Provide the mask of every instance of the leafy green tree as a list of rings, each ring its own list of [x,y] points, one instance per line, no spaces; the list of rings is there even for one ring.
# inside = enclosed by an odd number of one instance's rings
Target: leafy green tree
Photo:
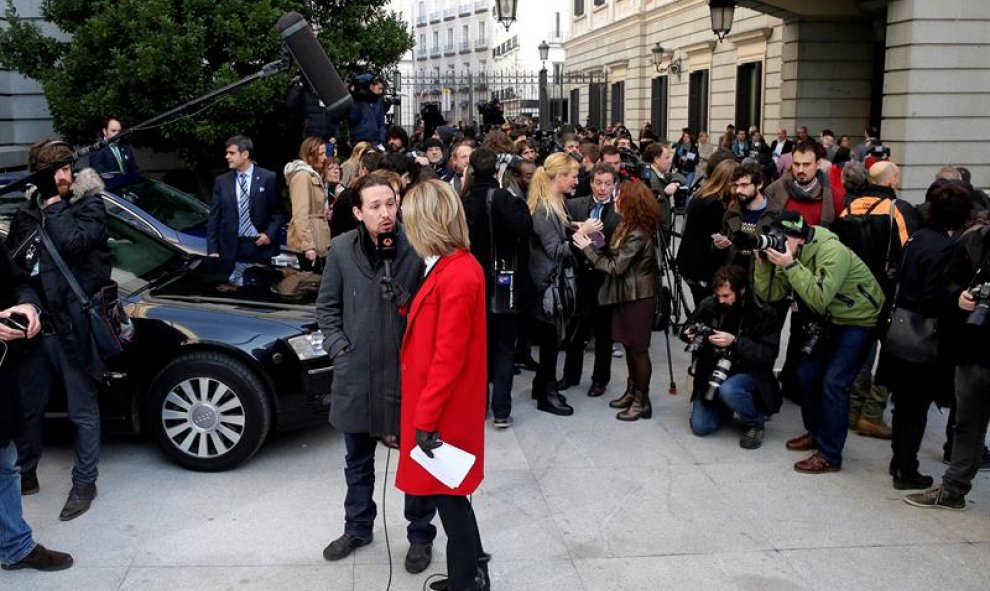
[[[105,115],[114,114],[127,126],[136,124],[259,70],[263,64],[278,59],[282,55],[281,39],[274,25],[286,11],[297,11],[307,18],[341,75],[367,69],[383,71],[395,63],[414,43],[407,26],[396,13],[386,11],[387,0],[43,0],[42,15],[67,35],[47,36],[37,25],[19,18],[11,0],[7,0],[6,16],[0,23],[0,66],[20,72],[42,83],[57,130],[66,140],[81,144],[93,141]],[[274,142],[295,134],[290,130],[284,101],[294,70],[252,83],[222,99],[155,130],[142,131],[128,138],[132,143],[165,151],[175,149],[193,165],[222,165],[220,143],[235,133],[251,134],[262,149],[266,138]]]

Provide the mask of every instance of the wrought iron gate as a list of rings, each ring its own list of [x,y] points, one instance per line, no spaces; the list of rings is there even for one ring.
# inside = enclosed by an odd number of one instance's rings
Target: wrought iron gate
[[[392,94],[400,100],[390,113],[393,123],[402,126],[411,131],[418,124],[423,106],[429,103],[437,105],[445,119],[452,124],[481,119],[479,106],[498,98],[507,121],[539,120],[540,76],[537,72],[480,73],[415,74],[405,75],[395,72],[390,76]],[[549,120],[565,123],[600,126],[607,119],[605,111],[607,83],[603,74],[599,71],[588,73],[548,72],[547,91]]]

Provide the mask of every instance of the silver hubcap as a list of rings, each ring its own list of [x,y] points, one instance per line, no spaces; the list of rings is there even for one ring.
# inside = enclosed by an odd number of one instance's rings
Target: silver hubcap
[[[228,386],[212,378],[201,377],[183,381],[176,385],[166,397],[162,409],[162,423],[167,436],[173,445],[185,454],[198,458],[207,459],[223,455],[236,446],[244,434],[245,426],[245,412],[241,400]]]

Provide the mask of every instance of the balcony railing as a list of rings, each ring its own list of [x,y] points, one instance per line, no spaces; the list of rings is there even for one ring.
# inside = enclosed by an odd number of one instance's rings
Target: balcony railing
[[[435,10],[430,13],[429,23],[434,23],[441,22],[442,14],[440,10]]]
[[[416,59],[417,61],[426,60],[428,56],[427,51],[424,47],[415,51]]]
[[[443,15],[444,20],[451,20],[457,17],[456,11],[457,12],[456,8],[452,7],[444,8]]]
[[[459,6],[458,13],[461,16],[466,16],[472,14],[472,5],[470,1],[462,1]]]
[[[441,54],[441,50],[439,46],[432,46],[430,50],[430,56],[433,57],[439,57]]]
[[[488,46],[488,40],[485,38],[479,38],[475,40],[475,51],[487,50]]]
[[[475,0],[474,5],[474,9],[476,13],[487,12],[491,8],[491,4],[490,0]]]
[[[424,13],[422,13],[416,16],[416,23],[417,27],[421,27],[426,25],[427,23],[427,15]]]
[[[444,55],[448,56],[455,55],[456,51],[455,49],[455,45],[452,43],[450,43],[445,46],[444,51]]]
[[[459,51],[459,53],[467,53],[471,52],[471,49],[470,42],[466,40],[460,42]]]

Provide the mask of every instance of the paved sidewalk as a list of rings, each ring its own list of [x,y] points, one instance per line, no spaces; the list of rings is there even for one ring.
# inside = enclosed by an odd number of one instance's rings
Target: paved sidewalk
[[[732,426],[702,440],[689,432],[684,346],[674,345],[681,395],[668,397],[663,340],[654,338],[654,418],[629,424],[616,421],[606,402],[623,388],[625,359],[613,360],[614,379],[603,399],[586,398],[587,383],[566,392],[577,413],[565,419],[538,412],[529,398],[530,372],[517,377],[513,428],[497,432],[488,426],[486,480],[474,500],[486,549],[494,555],[491,567],[495,591],[550,589],[556,591],[683,590],[985,590],[990,588],[990,472],[979,473],[965,513],[918,509],[906,505],[887,474],[889,443],[850,434],[841,473],[815,476],[797,474],[791,464],[804,456],[784,450],[784,441],[800,432],[799,410],[789,403],[769,422],[763,448],[751,452],[738,447],[739,429]],[[76,567],[60,573],[0,572],[0,587],[13,591],[208,590],[378,591],[386,589],[388,575],[385,532],[379,520],[374,543],[339,563],[326,563],[321,549],[343,531],[343,439],[327,426],[276,437],[251,462],[227,474],[190,473],[166,462],[150,442],[113,437],[104,445],[98,498],[89,513],[67,524],[56,519],[70,482],[71,452],[66,444],[49,449],[39,470],[42,492],[25,500],[27,516],[42,544],[75,554]],[[391,590],[422,590],[426,575],[407,575],[402,566],[406,548],[401,495],[393,488],[395,460],[393,456],[385,503],[394,569]],[[945,417],[933,409],[921,457],[921,471],[939,478],[945,468],[940,462]],[[444,571],[442,533],[429,572]]]

